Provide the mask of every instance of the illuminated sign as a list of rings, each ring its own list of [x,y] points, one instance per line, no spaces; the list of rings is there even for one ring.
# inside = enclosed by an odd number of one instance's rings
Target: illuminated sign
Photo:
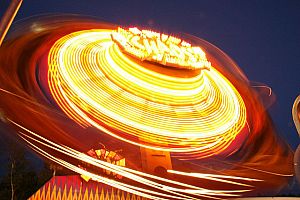
[[[137,28],[130,28],[126,30],[119,27],[116,31],[111,34],[112,39],[121,49],[125,53],[130,55],[143,61],[145,60],[158,63],[166,66],[180,68],[196,70],[197,69],[210,69],[211,64],[206,58],[204,51],[199,47],[194,47],[189,43],[185,41],[175,37],[164,34],[162,34],[148,30],[140,30]]]
[[[90,156],[96,159],[102,160],[115,165],[125,167],[125,158],[118,154],[117,152],[113,151],[108,151],[105,149],[100,149],[96,150],[92,149],[87,152],[87,154]],[[112,172],[109,170],[103,169],[103,172],[108,175],[112,176],[118,179],[122,179],[122,175]],[[92,178],[84,173],[80,174],[81,178],[87,182]],[[84,167],[80,165],[78,165],[78,167],[86,171],[88,170]]]

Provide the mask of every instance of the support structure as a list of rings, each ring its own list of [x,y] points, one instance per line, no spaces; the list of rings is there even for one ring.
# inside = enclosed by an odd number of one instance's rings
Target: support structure
[[[172,168],[172,163],[171,159],[170,154],[169,152],[153,150],[141,147],[140,149],[142,161],[142,165],[143,171],[149,173],[157,175],[166,178],[168,175],[167,170],[173,169]]]
[[[293,105],[292,111],[293,119],[296,128],[299,135],[300,137],[300,94],[296,99]],[[298,182],[300,185],[300,144],[299,144],[295,152],[294,157],[294,163],[295,175]]]
[[[0,22],[0,47],[2,43],[13,21],[23,1],[24,0],[12,0],[8,8],[2,17],[2,18]]]
[[[293,119],[293,120],[295,124],[295,126],[300,137],[300,94],[296,99],[293,105],[292,111]]]

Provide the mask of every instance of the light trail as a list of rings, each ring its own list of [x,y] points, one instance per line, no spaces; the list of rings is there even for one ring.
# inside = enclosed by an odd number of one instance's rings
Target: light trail
[[[77,173],[87,176],[94,180],[149,199],[195,199],[202,198],[223,199],[227,197],[245,196],[261,194],[269,189],[275,192],[288,182],[293,174],[292,152],[286,144],[276,137],[276,133],[261,97],[268,99],[274,96],[270,88],[252,87],[238,67],[228,56],[215,46],[199,38],[189,36],[189,41],[199,45],[194,47],[178,38],[170,37],[172,41],[167,43],[169,36],[162,34],[160,40],[151,36],[160,34],[150,32],[143,35],[126,37],[119,45],[111,35],[117,32],[116,26],[103,23],[75,20],[58,18],[38,21],[40,31],[32,30],[24,31],[20,37],[12,38],[0,47],[0,79],[1,85],[0,92],[1,120],[11,126],[26,143],[31,148],[45,158]],[[165,178],[145,172],[138,146],[145,148],[150,152],[154,150],[169,152],[173,169],[159,174]],[[98,142],[103,143],[108,150],[123,150],[122,156],[126,157],[126,167],[114,165],[108,160],[96,159],[83,153],[92,148],[98,148]],[[118,174],[124,179],[108,178],[106,172]]]
[[[135,61],[123,53],[119,47],[110,37],[114,30],[94,29],[71,33],[59,39],[51,48],[48,58],[49,71],[48,76],[48,83],[53,97],[62,110],[71,118],[83,126],[93,126],[123,141],[147,148],[175,153],[185,154],[184,158],[202,158],[220,154],[229,151],[227,155],[235,151],[239,147],[228,149],[239,133],[247,131],[246,124],[246,109],[242,98],[233,85],[219,72],[212,66],[207,70],[199,70],[189,77],[178,77],[171,73],[163,74],[149,68],[149,63]],[[181,69],[174,69],[178,73],[182,73]]]
[[[55,143],[35,133],[12,120],[8,119],[11,123],[20,128],[28,133],[19,132],[22,139],[28,143],[31,148],[43,156],[77,173],[91,177],[91,179],[131,193],[151,199],[164,199],[168,198],[177,199],[199,199],[194,197],[195,196],[216,199],[221,199],[217,196],[224,196],[233,197],[240,196],[240,193],[251,191],[251,189],[237,190],[213,190],[202,188],[187,184],[163,178],[131,169],[125,167],[119,166],[103,161],[94,158],[66,146]],[[49,148],[61,153],[65,154],[65,155],[90,164],[100,168],[108,170],[121,175],[148,187],[153,189],[146,189],[142,187],[138,187],[107,178],[94,173],[89,172],[78,167],[49,153],[50,152],[43,149]],[[238,179],[246,181],[259,181],[261,180],[240,177],[220,175],[206,174],[196,173],[204,179],[205,179],[223,182],[227,182],[222,179]],[[243,184],[233,181],[228,181],[228,183],[236,185],[242,185],[248,187],[252,187],[249,185]],[[175,173],[184,174],[182,172],[171,170],[170,173]],[[170,186],[165,184],[179,185],[179,187]],[[42,148],[37,146],[38,143],[44,147]],[[217,177],[217,179],[212,179],[212,177]],[[187,196],[191,193],[193,196]],[[163,182],[162,184],[155,181]],[[161,195],[164,198],[160,198]]]
[[[238,185],[251,187],[251,185],[249,185],[233,181],[225,180],[226,179],[235,179],[239,180],[254,181],[261,181],[263,180],[247,178],[243,177],[229,176],[224,175],[210,174],[197,173],[189,172],[182,172],[174,170],[168,170],[169,174],[170,173],[187,176],[199,178],[212,180],[221,182],[234,184]]]
[[[254,88],[265,88],[269,90],[269,92],[268,96],[271,96],[272,94],[272,88],[268,86],[260,85],[251,86]]]

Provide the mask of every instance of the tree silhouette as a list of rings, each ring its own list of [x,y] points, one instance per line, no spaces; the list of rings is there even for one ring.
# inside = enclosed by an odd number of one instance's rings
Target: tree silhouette
[[[0,199],[27,199],[47,181],[52,177],[52,173],[47,164],[45,162],[43,167],[41,165],[41,170],[37,170],[37,166],[33,162],[33,160],[39,159],[34,155],[27,149],[23,147],[21,142],[4,134],[1,134],[0,141],[1,149],[0,153],[1,158],[4,162],[2,165],[2,171],[3,175],[0,179]]]

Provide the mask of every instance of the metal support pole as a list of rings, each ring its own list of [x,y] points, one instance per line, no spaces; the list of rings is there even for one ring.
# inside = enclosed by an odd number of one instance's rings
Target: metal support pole
[[[16,15],[23,1],[24,0],[12,0],[8,8],[4,14],[0,22],[0,47],[2,43]]]
[[[299,135],[300,137],[300,94],[296,99],[293,105],[292,112],[293,118],[295,125],[296,128]],[[300,146],[299,144],[295,152],[294,157],[294,164],[295,176],[299,184],[300,184]]]
[[[293,105],[292,112],[293,120],[295,124],[295,126],[300,137],[300,94],[296,99]]]

